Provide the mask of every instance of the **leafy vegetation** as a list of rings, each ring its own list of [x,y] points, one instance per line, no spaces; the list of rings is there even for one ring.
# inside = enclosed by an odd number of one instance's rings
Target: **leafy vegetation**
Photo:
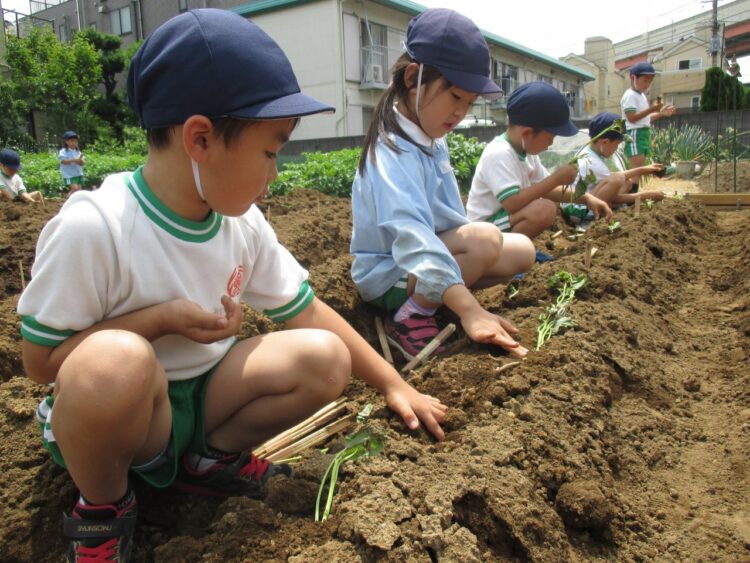
[[[700,103],[700,111],[732,110],[737,109],[746,109],[750,107],[750,90],[746,87],[744,87],[738,78],[732,76],[719,67],[712,67],[706,70],[706,75],[704,87],[701,94]]]
[[[469,191],[474,174],[480,157],[487,143],[480,142],[476,137],[468,138],[456,133],[449,133],[446,137],[452,167],[460,188],[465,194]]]
[[[573,301],[576,291],[584,287],[587,282],[586,276],[582,274],[574,276],[569,272],[563,270],[551,276],[548,281],[548,287],[558,289],[558,297],[554,303],[546,307],[543,313],[539,316],[540,324],[537,329],[536,350],[540,349],[551,337],[565,328],[573,327],[577,324],[568,314],[568,306]]]

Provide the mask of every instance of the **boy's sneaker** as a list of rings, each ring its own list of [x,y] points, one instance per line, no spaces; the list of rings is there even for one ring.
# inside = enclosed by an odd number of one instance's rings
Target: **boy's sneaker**
[[[246,451],[221,458],[205,470],[199,471],[191,467],[187,460],[187,456],[183,456],[174,485],[179,489],[190,494],[226,498],[232,496],[245,496],[256,499],[260,499],[264,496],[266,483],[272,476],[281,475],[292,477],[293,473],[291,466],[284,464],[277,464],[257,457],[250,452]]]
[[[436,321],[434,317],[416,314],[411,317],[400,322],[394,321],[390,315],[385,319],[384,327],[389,343],[400,351],[407,360],[412,360],[440,331]],[[444,352],[445,348],[441,345],[432,354],[437,355]]]
[[[124,507],[119,508],[114,505],[84,505],[79,501],[69,515],[63,513],[64,527],[64,534],[71,539],[66,560],[70,563],[124,562],[128,561],[132,546],[132,541],[137,513],[137,505],[134,494]]]

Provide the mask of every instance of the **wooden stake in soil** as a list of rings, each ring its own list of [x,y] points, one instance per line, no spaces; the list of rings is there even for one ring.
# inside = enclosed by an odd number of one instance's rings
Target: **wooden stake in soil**
[[[376,330],[384,357],[389,364],[393,365],[394,362],[393,359],[385,332],[382,320],[380,316],[375,316],[375,322]]]
[[[640,207],[641,201],[640,197],[635,197],[634,202],[634,217],[639,217],[640,213]]]
[[[588,273],[589,267],[590,269],[592,254],[592,249],[591,244],[589,239],[585,239],[585,244],[584,267]]]
[[[556,232],[550,237],[553,239],[554,239],[561,235],[563,232],[564,231],[560,230]]]
[[[455,324],[451,323],[441,330],[432,341],[409,362],[401,369],[402,373],[405,373],[419,365],[433,353],[456,329]]]
[[[270,203],[267,209],[267,222],[270,226],[271,222],[271,208]]]
[[[21,289],[23,292],[25,289],[25,277],[24,273],[23,264],[21,260],[19,260],[18,263],[20,275]]]
[[[298,424],[271,438],[256,448],[253,453],[260,457],[267,457],[287,447],[297,441],[302,439],[307,435],[323,426],[341,414],[346,410],[346,399],[342,397],[328,404],[312,415]]]

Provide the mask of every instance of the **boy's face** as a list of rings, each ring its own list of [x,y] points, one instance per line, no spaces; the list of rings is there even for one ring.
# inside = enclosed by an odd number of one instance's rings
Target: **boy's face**
[[[9,167],[3,164],[0,164],[0,168],[1,168],[3,173],[7,176],[10,177],[14,176],[17,172],[17,169]]]
[[[646,92],[649,88],[654,79],[654,75],[638,75],[633,78],[633,83],[636,90],[640,92]]]
[[[268,187],[278,176],[276,161],[277,154],[287,142],[295,124],[295,119],[289,119],[261,121],[244,129],[240,135],[227,146],[219,139],[214,140],[220,144],[214,166],[209,169],[202,167],[201,173],[214,175],[213,179],[207,179],[206,185],[219,187],[205,193],[212,209],[226,216],[238,216],[243,214],[255,203],[260,201],[268,192]]]
[[[554,140],[555,135],[547,131],[543,130],[536,132],[530,127],[523,126],[521,130],[521,136],[523,140],[523,147],[527,154],[536,155],[548,149]]]
[[[608,158],[614,154],[621,141],[622,140],[617,139],[605,138],[597,141],[597,146],[599,154],[600,154],[606,158]]]

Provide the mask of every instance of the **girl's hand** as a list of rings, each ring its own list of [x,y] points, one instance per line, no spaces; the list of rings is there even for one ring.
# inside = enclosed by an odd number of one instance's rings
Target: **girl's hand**
[[[460,319],[464,329],[469,337],[476,342],[496,344],[500,346],[507,351],[519,357],[523,357],[529,352],[526,348],[522,346],[510,336],[517,334],[518,330],[508,321],[499,316],[480,308],[478,312]]]
[[[235,335],[239,332],[242,319],[242,307],[225,294],[221,299],[224,310],[224,315],[207,312],[195,303],[184,299],[179,299],[166,303],[165,320],[165,334],[178,334],[199,343],[213,343]]]
[[[416,430],[419,426],[420,419],[427,429],[437,440],[442,441],[446,435],[439,424],[444,421],[447,407],[436,398],[419,392],[405,381],[401,380],[399,384],[385,392],[387,406],[401,417],[409,429]]]

